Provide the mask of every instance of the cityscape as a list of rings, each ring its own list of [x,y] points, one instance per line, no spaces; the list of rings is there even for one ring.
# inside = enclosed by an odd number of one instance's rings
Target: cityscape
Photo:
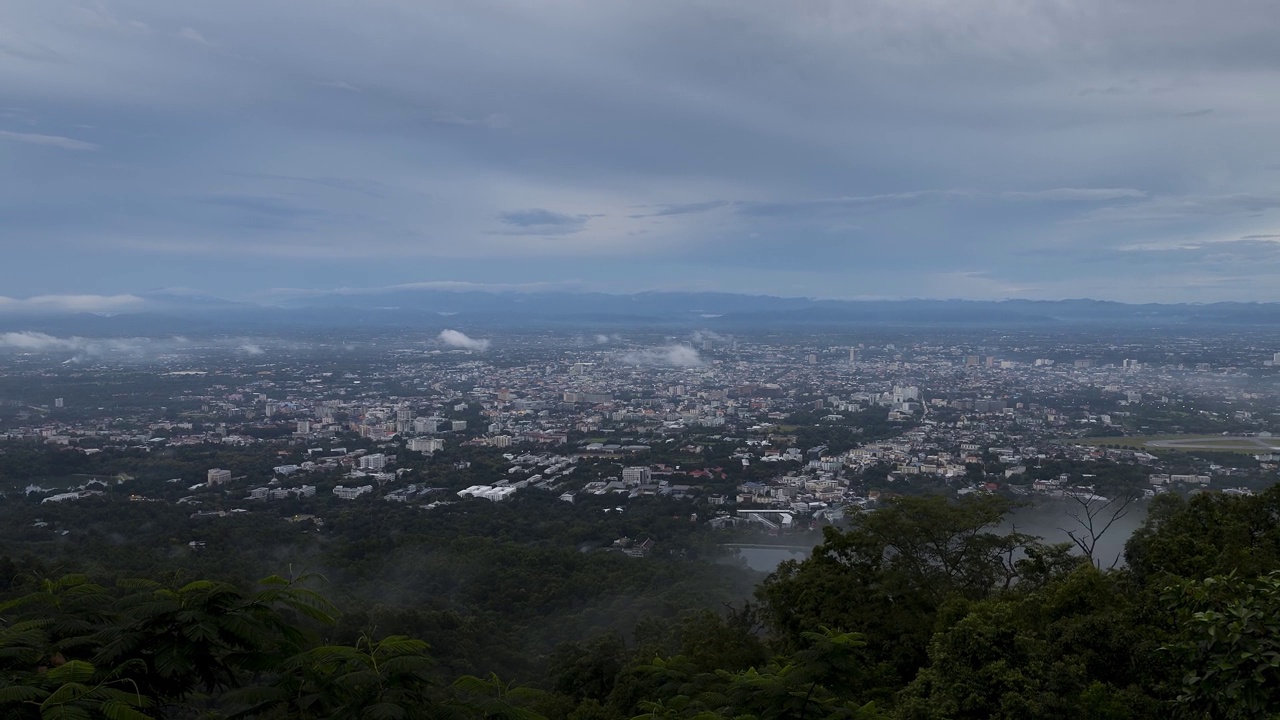
[[[187,505],[193,519],[247,512],[283,514],[262,504],[285,499],[322,523],[334,500],[407,503],[425,512],[473,498],[501,502],[519,493],[546,493],[568,503],[596,495],[620,504],[653,495],[683,500],[700,525],[768,535],[809,530],[842,518],[848,507],[874,507],[879,500],[912,493],[993,493],[1050,499],[1209,492],[1248,495],[1274,485],[1280,454],[1280,355],[1233,337],[1196,337],[1150,345],[1012,331],[961,340],[950,333],[871,331],[847,336],[727,336],[708,331],[626,340],[618,333],[576,337],[550,332],[477,339],[448,328],[435,337],[379,337],[339,360],[323,347],[248,344],[252,351],[192,349],[147,361],[104,354],[66,360],[67,353],[12,353],[6,372],[0,437],[15,445],[78,458],[71,463],[95,478],[81,487],[54,487],[67,479],[19,478],[5,493],[45,504],[113,498]],[[144,459],[184,458],[184,475],[159,479]],[[235,471],[192,464],[215,448],[219,456],[244,454]],[[122,456],[143,460],[138,471],[114,472]],[[124,390],[132,397],[126,408],[114,400]]]
[[[293,0],[5,0],[0,3],[0,720],[1280,720],[1280,42],[1280,3],[1255,0],[390,0],[304,3]]]

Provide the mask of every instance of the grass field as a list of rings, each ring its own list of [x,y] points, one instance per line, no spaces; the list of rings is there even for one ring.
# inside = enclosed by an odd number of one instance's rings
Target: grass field
[[[1098,446],[1116,445],[1139,448],[1152,452],[1167,451],[1199,451],[1230,452],[1246,454],[1261,454],[1280,451],[1280,437],[1267,438],[1214,435],[1161,435],[1157,436],[1100,437],[1080,439],[1074,442],[1085,445]]]

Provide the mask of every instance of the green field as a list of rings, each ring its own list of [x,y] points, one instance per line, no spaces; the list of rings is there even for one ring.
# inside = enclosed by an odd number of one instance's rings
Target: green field
[[[1073,441],[1081,445],[1100,446],[1115,445],[1138,448],[1151,452],[1170,451],[1199,451],[1230,452],[1246,454],[1262,454],[1280,451],[1280,437],[1249,437],[1214,435],[1159,435],[1155,436],[1125,436],[1084,438]]]

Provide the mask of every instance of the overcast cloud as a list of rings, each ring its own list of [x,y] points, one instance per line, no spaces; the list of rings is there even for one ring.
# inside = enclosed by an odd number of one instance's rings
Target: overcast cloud
[[[1280,42],[1280,4],[1255,0],[969,0],[879,0],[767,2],[760,0],[382,0],[373,4],[268,0],[10,0],[0,5],[0,287],[7,296],[119,297],[175,284],[223,297],[248,297],[277,288],[300,290],[439,283],[564,286],[601,290],[704,289],[828,297],[1096,297],[1125,300],[1280,300]]]

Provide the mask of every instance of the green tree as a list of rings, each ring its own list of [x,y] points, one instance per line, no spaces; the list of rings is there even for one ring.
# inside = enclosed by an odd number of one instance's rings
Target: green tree
[[[1039,588],[1019,588],[979,602],[947,609],[929,645],[929,663],[906,688],[897,714],[904,719],[1007,719],[1034,717],[1115,718],[1157,717],[1162,708],[1154,699],[1172,668],[1158,657],[1159,630],[1141,622],[1142,608],[1136,605],[1131,585],[1122,574],[1102,572],[1087,563]]]
[[[652,698],[638,704],[636,718],[758,718],[762,720],[778,720],[782,718],[811,719],[879,720],[884,717],[874,703],[858,699],[866,691],[863,679],[865,643],[858,635],[824,628],[817,632],[804,633],[801,650],[791,655],[775,658],[760,668],[750,668],[737,672],[722,670],[702,674],[684,657],[656,659],[638,669],[649,677]]]
[[[1252,580],[1246,580],[1234,574],[1171,586],[1165,593],[1164,600],[1178,612],[1182,631],[1178,640],[1166,648],[1183,662],[1182,693],[1178,699],[1189,717],[1234,720],[1251,720],[1276,717],[1280,712],[1280,570]]]
[[[406,720],[434,717],[438,712],[439,700],[434,694],[426,642],[400,636],[390,636],[377,641],[365,635],[353,646],[322,646],[306,650],[274,666],[275,681],[269,685],[244,689],[226,694],[225,701],[232,710],[232,718],[287,718],[291,720],[380,720],[387,718]]]
[[[845,628],[865,636],[888,687],[901,687],[925,662],[930,631],[939,608],[951,598],[978,600],[999,588],[1011,586],[1018,576],[1018,553],[1034,544],[1033,537],[1017,533],[999,533],[994,529],[1012,506],[997,496],[969,496],[955,503],[937,495],[894,499],[878,510],[854,514],[849,530],[824,529],[824,540],[805,561],[785,561],[757,590],[765,620],[780,640],[794,648],[802,634],[820,626]]]

